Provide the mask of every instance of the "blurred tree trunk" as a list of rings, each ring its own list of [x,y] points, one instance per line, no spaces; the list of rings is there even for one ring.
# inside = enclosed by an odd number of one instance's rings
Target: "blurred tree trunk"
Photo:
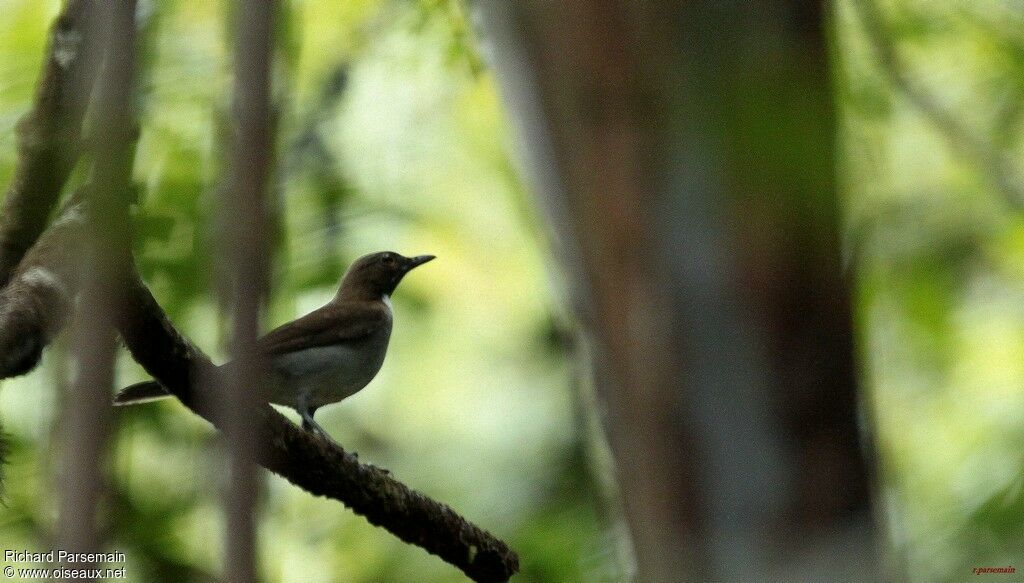
[[[234,363],[227,378],[214,381],[224,383],[217,393],[219,412],[223,417],[224,436],[229,449],[230,478],[224,498],[226,516],[225,543],[225,579],[233,583],[245,583],[258,581],[257,527],[258,502],[262,491],[261,475],[255,465],[267,436],[260,424],[254,422],[256,408],[265,401],[263,380],[267,367],[257,348],[262,313],[269,289],[269,221],[266,198],[273,167],[273,130],[271,120],[271,69],[273,58],[273,20],[276,3],[271,0],[246,0],[238,3],[233,10],[235,40],[233,114],[234,130],[226,184],[220,194],[218,245],[226,268],[220,276],[222,306],[234,307],[230,348]]]
[[[834,126],[821,3],[795,0],[764,2],[569,0],[504,3],[494,0],[483,4],[504,97],[512,112],[561,259],[569,273],[578,315],[592,348],[593,367],[641,581],[722,580],[878,580],[869,487],[870,478],[857,422],[859,411],[847,282],[841,272],[838,207],[834,179]]]
[[[73,333],[75,360],[75,379],[66,401],[61,488],[61,501],[57,540],[59,547],[72,552],[90,554],[103,550],[105,521],[101,517],[102,503],[106,495],[107,450],[113,426],[110,398],[115,380],[116,344],[112,324],[123,301],[123,291],[116,286],[118,260],[130,244],[130,232],[119,218],[128,216],[136,130],[134,102],[136,63],[136,41],[135,0],[109,0],[92,5],[83,34],[94,35],[103,48],[104,64],[97,88],[95,116],[104,123],[97,124],[93,137],[95,162],[92,169],[91,184],[84,189],[91,204],[87,220],[88,226],[81,250],[84,276]],[[77,569],[97,567],[96,561],[65,565]]]

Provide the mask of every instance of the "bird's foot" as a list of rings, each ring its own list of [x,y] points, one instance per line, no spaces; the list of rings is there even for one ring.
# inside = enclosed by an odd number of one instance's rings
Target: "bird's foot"
[[[310,433],[317,435],[326,441],[334,445],[340,449],[343,449],[341,445],[336,441],[312,418],[312,415],[303,415],[302,420],[302,428]]]

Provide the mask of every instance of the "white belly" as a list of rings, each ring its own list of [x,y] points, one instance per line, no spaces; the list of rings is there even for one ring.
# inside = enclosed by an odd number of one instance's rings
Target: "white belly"
[[[313,408],[339,401],[361,390],[372,380],[382,366],[386,353],[390,329],[353,344],[317,347],[275,357],[272,362],[271,402],[296,408],[301,396]]]

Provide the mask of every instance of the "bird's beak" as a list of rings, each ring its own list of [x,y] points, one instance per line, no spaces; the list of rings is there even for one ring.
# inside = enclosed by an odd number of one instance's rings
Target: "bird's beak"
[[[406,271],[412,270],[412,269],[430,261],[436,258],[432,255],[421,255],[415,257],[409,258],[407,262]]]

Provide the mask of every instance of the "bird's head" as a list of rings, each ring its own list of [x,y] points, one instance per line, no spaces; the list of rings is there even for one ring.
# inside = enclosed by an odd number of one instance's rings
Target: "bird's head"
[[[405,257],[392,251],[384,251],[363,256],[354,262],[347,271],[342,281],[338,296],[353,299],[377,299],[391,294],[405,275],[414,268],[434,259],[434,255],[422,255],[414,257]]]

